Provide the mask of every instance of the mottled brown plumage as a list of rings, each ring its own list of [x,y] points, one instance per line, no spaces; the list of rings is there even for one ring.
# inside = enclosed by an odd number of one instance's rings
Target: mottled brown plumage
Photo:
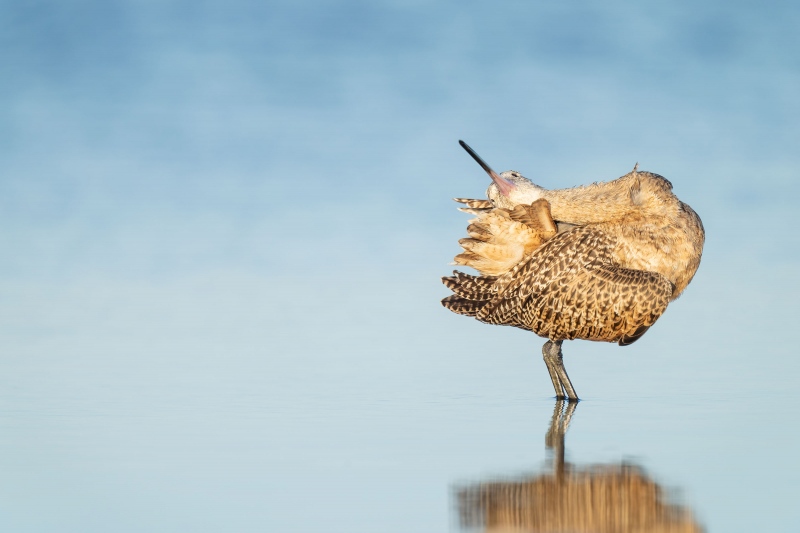
[[[476,215],[468,227],[469,238],[458,241],[465,251],[455,257],[455,263],[477,269],[481,277],[456,272],[442,281],[455,293],[441,301],[446,308],[491,324],[515,326],[549,339],[543,350],[557,396],[578,400],[563,366],[560,344],[564,340],[581,339],[631,344],[647,331],[687,286],[699,266],[704,239],[702,223],[692,209],[673,194],[671,182],[656,174],[635,170],[613,181],[568,189],[547,191],[512,171],[497,175],[463,143],[494,180],[487,193],[489,200],[456,199],[467,206],[460,210]]]

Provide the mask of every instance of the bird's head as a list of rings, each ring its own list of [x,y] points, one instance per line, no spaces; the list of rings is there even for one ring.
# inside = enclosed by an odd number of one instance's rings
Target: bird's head
[[[499,180],[493,182],[488,188],[486,192],[488,198],[493,202],[496,207],[511,208],[517,205],[523,204],[527,205],[532,203],[542,197],[543,188],[535,184],[530,180],[526,178],[516,171],[505,171],[498,175]],[[498,181],[502,181],[506,186],[502,189]]]
[[[494,171],[463,141],[458,142],[491,177],[493,182],[487,190],[486,194],[496,207],[509,208],[522,204],[529,204],[540,198],[544,189],[523,176],[518,171],[506,171],[498,174]]]

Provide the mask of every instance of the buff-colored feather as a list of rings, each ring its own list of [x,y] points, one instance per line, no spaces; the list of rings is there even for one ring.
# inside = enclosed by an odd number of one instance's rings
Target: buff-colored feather
[[[545,200],[539,200],[528,206],[520,205],[511,210],[486,208],[472,208],[471,212],[476,213],[476,218],[471,220],[467,229],[470,237],[458,241],[465,252],[456,256],[454,260],[455,264],[471,267],[486,276],[498,276],[507,272],[547,240],[557,233],[557,228],[549,213],[549,203]],[[474,200],[464,200],[467,205],[483,205]]]

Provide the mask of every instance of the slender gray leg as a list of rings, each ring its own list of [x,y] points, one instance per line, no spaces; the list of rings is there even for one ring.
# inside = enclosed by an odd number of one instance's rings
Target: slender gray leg
[[[563,355],[561,349],[562,341],[549,341],[545,343],[542,350],[543,354],[543,358],[547,366],[556,394],[556,399],[567,399],[570,401],[578,401],[579,399],[573,387],[563,364]]]
[[[561,381],[555,368],[554,364],[551,360],[550,349],[553,342],[549,341],[542,348],[544,363],[545,361],[555,391],[557,400],[561,400],[565,398]]]

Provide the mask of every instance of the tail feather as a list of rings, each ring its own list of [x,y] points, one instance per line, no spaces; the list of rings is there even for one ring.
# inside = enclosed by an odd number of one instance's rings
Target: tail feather
[[[494,207],[493,203],[490,200],[480,199],[454,198],[453,200],[459,203],[466,204],[468,208],[483,209],[490,209]]]
[[[442,282],[454,293],[442,300],[442,305],[455,313],[475,317],[483,322],[508,324],[526,328],[520,319],[512,314],[515,309],[502,307],[497,295],[504,291],[513,272],[527,264],[522,260],[557,233],[557,228],[551,216],[549,203],[545,200],[538,200],[529,205],[519,205],[510,210],[494,208],[490,201],[457,198],[456,201],[468,206],[459,209],[477,216],[469,224],[467,230],[469,237],[458,240],[463,252],[454,257],[454,263],[476,269],[481,275],[475,276],[455,271],[452,277],[443,277]]]
[[[495,282],[497,278],[489,276],[472,276],[455,270],[452,277],[443,277],[442,281],[454,294],[443,299],[442,305],[455,313],[475,317],[479,314],[483,307],[492,301],[496,293]]]
[[[489,228],[486,225],[475,222],[468,225],[467,231],[471,238],[480,240],[484,242],[488,242],[492,239],[493,235]]]
[[[496,291],[494,284],[497,278],[485,276],[482,277],[469,275],[458,271],[453,271],[453,277],[443,277],[442,281],[456,296],[470,300],[483,301],[491,299],[494,295]]]
[[[452,295],[443,299],[441,302],[444,307],[455,313],[473,317],[475,317],[485,302],[481,302],[458,297],[457,295]]]
[[[458,241],[464,252],[456,256],[454,263],[474,268],[485,276],[498,276],[507,272],[557,232],[557,228],[551,217],[549,203],[541,198],[529,205],[518,205],[511,209],[473,207],[485,205],[485,201],[457,199],[470,207],[460,209],[476,216],[468,225],[467,230],[469,237]]]

